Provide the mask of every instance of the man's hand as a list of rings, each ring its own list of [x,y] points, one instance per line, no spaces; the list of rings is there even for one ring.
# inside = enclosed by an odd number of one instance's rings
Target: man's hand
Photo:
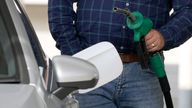
[[[149,52],[153,52],[161,50],[164,46],[165,43],[164,38],[161,34],[161,33],[154,29],[152,29],[145,37],[145,39],[146,47]]]

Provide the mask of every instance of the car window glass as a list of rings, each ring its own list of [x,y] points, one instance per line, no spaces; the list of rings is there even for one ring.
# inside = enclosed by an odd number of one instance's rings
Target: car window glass
[[[3,21],[3,19],[0,12],[0,79],[3,78],[13,77],[16,73],[16,68],[14,55],[12,49],[10,40],[4,24]]]

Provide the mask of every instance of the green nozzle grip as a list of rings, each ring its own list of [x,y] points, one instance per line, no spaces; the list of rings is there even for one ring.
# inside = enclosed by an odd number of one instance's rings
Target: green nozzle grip
[[[136,11],[137,12],[133,12],[132,15],[134,15],[136,19],[135,21],[130,20],[130,18],[127,18],[127,24],[128,28],[132,29],[133,31],[134,29],[134,40],[135,42],[139,42],[140,38],[144,36],[152,29],[153,25],[152,21],[148,18],[144,17],[141,13]]]
[[[142,14],[139,12],[133,12],[132,15],[135,16],[136,20],[134,21],[130,20],[129,16],[127,19],[127,24],[128,28],[135,30],[133,29],[139,29],[137,28],[141,27],[142,23],[143,23],[143,19],[144,19]]]
[[[164,67],[164,64],[161,58],[161,56],[158,52],[150,56],[149,60],[151,69],[155,72],[158,77],[161,78],[167,75],[166,74]]]

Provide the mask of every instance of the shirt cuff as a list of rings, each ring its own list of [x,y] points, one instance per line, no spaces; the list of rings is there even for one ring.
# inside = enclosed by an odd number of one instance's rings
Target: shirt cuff
[[[163,29],[162,29],[157,30],[161,33],[164,38],[165,44],[162,50],[168,50],[172,48],[174,44],[173,38],[171,33],[169,32],[167,31],[169,30]]]

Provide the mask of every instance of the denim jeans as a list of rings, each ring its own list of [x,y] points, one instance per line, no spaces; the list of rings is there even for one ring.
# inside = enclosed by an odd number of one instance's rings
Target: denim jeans
[[[119,77],[107,84],[97,89],[85,94],[78,94],[76,97],[79,102],[80,106],[80,108],[163,108],[163,96],[159,83],[158,79],[155,74],[151,70],[147,69],[143,70],[138,62],[133,62],[135,63],[124,64],[124,68],[122,73]],[[110,74],[109,72],[109,76],[110,78]]]

